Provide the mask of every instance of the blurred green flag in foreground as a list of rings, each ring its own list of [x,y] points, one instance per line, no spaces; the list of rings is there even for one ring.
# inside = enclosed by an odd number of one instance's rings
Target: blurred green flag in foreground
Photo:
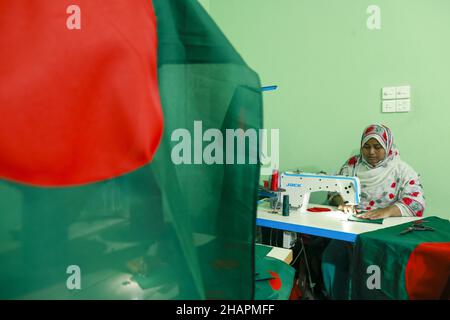
[[[4,44],[0,52],[0,299],[252,299],[254,295],[254,229],[260,161],[249,161],[251,151],[259,149],[239,133],[259,130],[262,125],[262,105],[259,78],[244,62],[201,6],[194,0],[116,0],[38,1],[0,1],[0,34]],[[244,151],[235,145],[227,151],[226,129],[236,130],[235,140],[246,139]],[[244,163],[236,163],[243,151],[249,156]]]

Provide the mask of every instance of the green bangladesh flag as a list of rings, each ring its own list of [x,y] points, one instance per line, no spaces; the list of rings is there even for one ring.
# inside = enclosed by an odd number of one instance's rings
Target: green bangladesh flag
[[[254,295],[254,229],[259,176],[258,143],[252,136],[262,125],[262,102],[259,78],[245,63],[196,0],[58,0],[27,1],[16,0],[0,2],[0,197],[0,299],[252,299]]]
[[[411,300],[424,299],[430,300],[443,299],[450,300],[450,221],[436,217],[425,217],[423,225],[434,228],[434,231],[413,231],[402,235],[401,232],[411,225],[410,223],[400,225],[362,234],[357,239],[352,267],[353,268],[351,299]]]

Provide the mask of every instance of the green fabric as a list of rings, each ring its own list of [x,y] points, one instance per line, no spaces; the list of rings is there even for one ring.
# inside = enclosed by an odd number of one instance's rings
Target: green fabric
[[[255,300],[288,300],[292,290],[295,274],[295,269],[289,265],[282,261],[268,256],[267,255],[271,250],[273,248],[266,246],[256,245],[255,249]],[[278,277],[281,282],[281,287],[277,288],[277,279],[271,279]],[[275,277],[271,272],[276,273]]]
[[[435,231],[414,231],[401,236],[400,233],[412,224],[410,223],[403,224],[359,235],[355,245],[352,267],[351,299],[408,299],[408,294],[405,285],[405,269],[411,254],[418,245],[425,242],[450,242],[450,221],[436,217],[427,217],[422,220],[424,220],[426,226],[434,227]],[[367,279],[371,276],[367,272],[369,265],[379,266],[381,273],[381,288],[370,290],[367,285]]]
[[[259,78],[245,63],[196,0],[153,0],[158,22],[158,69],[160,92],[164,116],[164,135],[153,162],[132,173],[111,180],[80,187],[54,189],[31,187],[0,180],[0,299],[31,298],[36,299],[252,299],[254,295],[254,230],[259,172],[259,164],[209,165],[204,164],[176,165],[171,161],[171,152],[176,143],[171,141],[171,133],[178,128],[186,128],[194,139],[194,121],[202,121],[203,132],[210,128],[218,128],[225,135],[225,129],[260,129],[262,125],[262,103]],[[68,290],[66,286],[67,275],[66,270],[68,265],[78,265],[81,270],[81,290]]]
[[[321,264],[322,277],[325,294],[328,299],[337,300],[346,300],[349,298],[350,290],[350,268],[353,249],[353,243],[333,239],[327,245],[322,255]]]
[[[352,215],[350,217],[349,215],[348,221],[358,222],[367,223],[378,224],[382,224],[384,219],[376,219],[370,220],[372,219],[367,219],[357,218],[356,216]]]
[[[258,244],[256,244],[255,247],[255,257],[259,258],[263,258],[269,254],[269,253],[273,248],[274,247]]]

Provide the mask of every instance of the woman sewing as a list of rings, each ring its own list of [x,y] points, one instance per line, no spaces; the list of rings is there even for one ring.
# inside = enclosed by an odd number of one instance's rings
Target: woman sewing
[[[329,198],[330,204],[338,207],[338,209],[346,213],[354,213],[357,217],[365,219],[376,219],[406,216],[422,216],[425,209],[425,202],[422,187],[420,183],[418,174],[406,163],[400,159],[399,153],[394,144],[391,130],[383,125],[370,125],[363,131],[360,148],[360,154],[349,159],[340,170],[339,174],[358,177],[361,184],[361,201],[357,207],[345,204],[341,196],[337,194],[331,194]],[[349,267],[351,251],[351,245],[342,241],[332,240],[326,248],[322,257],[322,272],[325,289],[328,297],[335,299],[348,299]]]
[[[425,208],[425,202],[418,174],[405,162],[400,159],[400,155],[393,142],[393,136],[390,129],[382,125],[370,125],[364,130],[361,141],[361,154],[348,159],[338,174],[358,177],[361,184],[361,201],[357,208],[345,204],[339,195],[332,194],[330,198],[330,204],[337,206],[339,210],[349,213],[364,212],[357,215],[362,218],[375,219],[404,216],[422,216]]]

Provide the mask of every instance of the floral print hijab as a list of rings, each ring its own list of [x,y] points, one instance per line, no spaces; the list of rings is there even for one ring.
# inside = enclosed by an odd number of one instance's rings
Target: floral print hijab
[[[385,159],[376,165],[375,168],[382,166],[387,166],[388,163],[395,160],[399,157],[399,153],[395,146],[393,142],[393,136],[391,130],[387,127],[383,125],[369,125],[364,131],[361,140],[361,149],[366,142],[373,138],[375,139],[382,145],[386,152],[386,156]],[[367,166],[372,167],[361,155],[361,161],[367,165]]]

